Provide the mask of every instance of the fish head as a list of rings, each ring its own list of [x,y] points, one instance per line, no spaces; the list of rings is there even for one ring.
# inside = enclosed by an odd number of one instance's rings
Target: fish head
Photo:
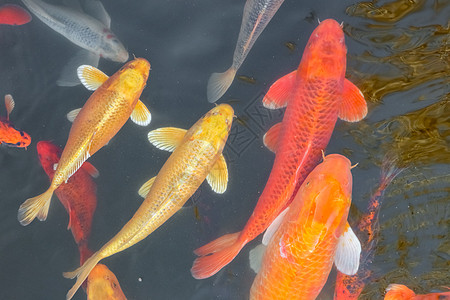
[[[149,75],[150,67],[150,63],[146,59],[142,58],[136,58],[123,66],[120,70],[116,72],[113,76],[118,77],[118,80],[112,81],[112,88],[119,91],[119,90],[128,95],[131,102],[135,104],[139,96],[147,81]]]
[[[123,63],[127,61],[129,57],[129,53],[124,46],[116,36],[115,34],[111,32],[108,28],[103,28],[103,37],[102,41],[101,46],[100,56],[107,59],[114,61]]]
[[[336,21],[332,19],[328,19],[321,22],[317,28],[312,33],[304,52],[303,58],[299,68],[301,67],[306,68],[306,75],[313,77],[322,77],[342,78],[345,76],[346,62],[346,57],[347,49],[345,43],[345,39],[343,30],[340,24]]]
[[[88,300],[100,299],[123,300],[127,300],[114,273],[106,266],[102,264],[97,264],[94,268],[90,273],[87,280],[87,289],[86,291]]]
[[[234,115],[234,111],[232,107],[228,104],[221,104],[216,106],[203,116],[192,128],[192,138],[210,141],[214,145],[215,149],[222,150],[228,137],[229,132],[231,128]]]
[[[28,147],[30,145],[31,141],[31,137],[25,132],[21,130],[16,129],[13,125],[13,124],[8,121],[4,121],[3,123],[5,123],[8,127],[8,131],[5,137],[3,137],[4,143],[11,147],[24,148]]]
[[[40,162],[43,168],[47,175],[51,177],[55,173],[54,165],[59,162],[62,150],[56,145],[49,141],[39,141],[36,146],[37,151]]]

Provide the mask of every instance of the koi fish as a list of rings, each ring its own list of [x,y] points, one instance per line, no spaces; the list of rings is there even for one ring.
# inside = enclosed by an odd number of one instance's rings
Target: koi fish
[[[73,8],[53,5],[39,0],[22,0],[26,7],[43,22],[55,31],[59,33],[76,45],[82,48],[68,63],[63,70],[57,84],[61,86],[74,86],[79,84],[76,74],[76,70],[78,66],[85,64],[91,65],[97,67],[100,57],[114,61],[123,63],[127,61],[129,56],[128,52],[116,36],[110,29],[111,18],[104,8],[101,2],[97,0],[85,1],[85,8],[92,16],[84,13],[79,5]]]
[[[247,0],[244,9],[243,18],[238,39],[234,53],[232,66],[225,73],[214,73],[210,76],[207,87],[207,95],[208,101],[212,103],[215,102],[222,97],[231,85],[238,70],[242,64],[256,40],[282,4],[285,0]]]
[[[346,157],[336,154],[332,154],[325,157],[323,162],[316,167],[308,176],[303,183],[290,206],[274,221],[267,231],[263,239],[263,243],[268,242],[264,255],[261,268],[257,274],[250,291],[250,299],[315,299],[325,284],[334,262],[337,268],[346,274],[355,274],[358,269],[361,249],[359,241],[347,222],[347,218],[351,202],[352,184],[351,163]]]
[[[40,195],[26,200],[20,207],[18,213],[18,219],[22,226],[26,226],[36,218],[42,221],[46,219],[53,192],[63,183],[67,183],[68,179],[79,169],[86,160],[106,144],[120,129],[131,115],[131,119],[142,123],[142,118],[147,117],[145,105],[138,100],[146,83],[149,74],[150,66],[149,62],[142,58],[137,58],[128,63],[102,84],[98,81],[105,79],[105,75],[93,67],[83,66],[78,72],[87,75],[86,80],[94,86],[99,85],[98,89],[92,94],[81,110],[77,110],[77,115],[74,119],[65,148],[62,153],[50,186],[47,191]]]
[[[403,170],[396,167],[395,160],[387,156],[386,156],[383,162],[382,167],[380,183],[377,189],[372,195],[369,201],[367,213],[362,217],[358,225],[358,231],[364,235],[365,239],[363,243],[360,267],[355,275],[346,275],[338,271],[337,273],[334,297],[335,300],[339,299],[344,300],[358,299],[364,287],[372,272],[369,268],[369,266],[372,262],[374,257],[374,249],[376,245],[376,241],[380,230],[378,221],[380,209],[383,199],[384,193],[386,189],[397,175]]]
[[[1,6],[0,7],[0,24],[13,25],[22,25],[27,23],[31,21],[32,19],[31,15],[24,9],[21,7],[17,5],[11,4],[6,4]]]
[[[140,188],[139,193],[145,200],[128,223],[109,241],[97,252],[92,255],[81,267],[72,272],[62,274],[67,278],[77,278],[75,285],[68,292],[67,299],[71,299],[77,290],[98,262],[103,259],[128,248],[145,238],[175,214],[194,193],[205,179],[216,193],[222,193],[226,190],[228,179],[228,173],[226,163],[222,153],[231,127],[234,110],[227,104],[221,104],[212,109],[188,130],[170,127],[162,128],[152,131],[148,135],[149,141],[159,149],[173,152],[161,169],[157,176],[150,179]]]
[[[55,191],[55,193],[69,215],[69,223],[68,227],[72,232],[74,239],[78,246],[80,254],[80,265],[92,254],[88,247],[88,241],[91,231],[92,220],[97,204],[96,189],[96,185],[91,177],[97,177],[99,174],[96,168],[87,161],[68,179],[67,183],[62,183]],[[53,179],[55,172],[54,166],[58,164],[62,151],[60,148],[49,141],[39,141],[36,147],[41,165],[51,181]]]
[[[264,107],[271,109],[287,107],[282,122],[274,125],[265,135],[263,140],[265,145],[276,154],[274,164],[265,187],[250,218],[242,231],[225,235],[193,251],[198,257],[190,270],[194,278],[201,279],[212,276],[234,259],[244,246],[263,232],[280,213],[289,205],[298,189],[306,177],[321,159],[321,151],[326,148],[338,117],[349,122],[359,121],[367,115],[367,107],[363,96],[358,88],[345,78],[346,62],[346,48],[342,28],[335,20],[329,19],[322,22],[313,32],[306,47],[298,69],[276,81],[270,88],[263,100]]]
[[[108,267],[102,264],[97,264],[94,268],[90,273],[87,280],[87,287],[86,291],[87,295],[87,300],[127,300],[114,273],[110,271]]]
[[[410,289],[404,285],[398,284],[390,284],[386,290],[386,294],[384,298],[386,300],[439,300],[450,299],[450,292],[434,293],[423,295],[417,295]]]
[[[31,142],[31,137],[25,132],[21,130],[17,130],[11,122],[10,123],[9,117],[15,106],[15,103],[11,95],[7,94],[5,97],[5,103],[7,114],[6,119],[0,116],[0,144],[3,144],[12,147],[25,148],[29,146]]]

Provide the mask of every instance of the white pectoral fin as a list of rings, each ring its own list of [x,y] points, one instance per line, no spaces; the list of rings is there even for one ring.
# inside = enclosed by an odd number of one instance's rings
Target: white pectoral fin
[[[145,104],[140,100],[139,99],[130,117],[133,122],[138,125],[142,126],[146,126],[150,124],[151,120],[151,114],[147,107],[146,108]]]
[[[68,122],[69,120],[72,124],[79,113],[81,109],[82,108],[78,108],[73,110],[68,113],[67,114],[66,116],[68,120]]]
[[[213,191],[220,194],[225,192],[227,187],[228,178],[228,174],[227,165],[224,157],[221,153],[220,155],[215,164],[214,164],[206,178]]]
[[[141,197],[146,198],[156,178],[156,176],[155,176],[143,184],[140,188],[138,192],[138,193]]]
[[[336,250],[334,262],[338,270],[342,273],[348,275],[354,275],[358,271],[360,259],[361,249],[361,245],[357,237],[347,222],[345,232],[341,236],[338,241],[338,245]]]
[[[267,247],[263,244],[259,244],[259,245],[252,249],[249,253],[249,260],[250,268],[256,273],[258,273],[261,268],[263,256]]]
[[[9,117],[15,106],[15,103],[12,96],[13,95],[7,94],[5,96],[5,105],[7,112],[7,118],[9,121]]]
[[[148,138],[149,142],[159,149],[168,151],[173,152],[177,146],[181,143],[187,131],[188,130],[172,127],[164,127],[148,132]]]
[[[104,83],[109,77],[104,73],[100,70],[93,66],[89,65],[80,65],[77,69],[77,75],[82,84],[89,90],[94,91]]]
[[[96,0],[92,0],[88,1],[85,1],[84,9],[87,13],[101,22],[108,28],[110,28],[111,20],[110,16],[109,15],[100,1]]]
[[[266,230],[263,236],[262,243],[262,244],[267,246],[270,240],[277,230],[281,224],[283,220],[284,217],[289,209],[289,207],[288,207],[280,213],[269,226]]]
[[[97,55],[85,49],[80,49],[74,57],[71,58],[68,62],[63,68],[60,75],[59,79],[57,81],[57,86],[75,86],[80,84],[80,81],[77,75],[77,68],[81,65],[90,65],[96,67],[98,64],[100,57]]]

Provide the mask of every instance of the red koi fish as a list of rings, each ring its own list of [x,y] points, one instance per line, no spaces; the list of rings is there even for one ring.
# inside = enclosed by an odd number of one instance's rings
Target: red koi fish
[[[358,299],[368,279],[371,275],[371,271],[368,267],[372,263],[374,255],[374,250],[379,232],[379,222],[378,218],[385,190],[393,180],[403,169],[398,169],[393,159],[386,157],[384,160],[382,165],[381,178],[379,186],[369,200],[367,213],[362,217],[358,225],[358,230],[363,236],[365,240],[362,247],[362,253],[359,271],[354,275],[346,275],[338,271],[337,273],[334,297],[335,300],[345,300]]]
[[[90,163],[85,162],[79,170],[67,180],[67,183],[63,183],[57,188],[55,192],[58,198],[65,208],[69,215],[69,222],[68,229],[71,229],[74,238],[79,248],[80,256],[80,265],[93,253],[88,248],[88,239],[90,235],[93,216],[97,205],[96,190],[96,185],[91,177],[98,177],[98,171]],[[48,141],[40,141],[37,145],[37,150],[40,162],[49,179],[52,180],[62,152],[61,148]]]
[[[423,295],[417,295],[410,289],[404,285],[398,284],[390,284],[386,290],[386,294],[384,298],[386,300],[439,300],[450,299],[450,292],[434,293]]]
[[[5,104],[7,112],[7,118],[0,117],[0,144],[4,144],[8,146],[13,147],[25,148],[29,146],[31,142],[31,139],[29,135],[23,131],[15,129],[14,125],[9,121],[9,117],[15,105],[14,101],[12,96],[8,94],[9,95],[5,95]]]
[[[359,121],[367,115],[367,107],[363,96],[358,88],[345,78],[346,62],[346,48],[342,28],[335,20],[329,19],[322,22],[313,32],[306,47],[298,69],[281,78],[272,85],[263,100],[264,107],[271,109],[287,107],[282,122],[274,125],[264,136],[264,143],[268,148],[276,153],[274,164],[267,183],[250,218],[242,231],[225,235],[194,251],[200,257],[195,260],[191,272],[194,278],[201,279],[212,276],[234,259],[244,246],[264,231],[272,222],[290,203],[296,192],[311,170],[315,167],[322,157],[321,151],[326,148],[338,117],[349,122]]]
[[[13,25],[22,25],[27,23],[31,21],[32,19],[31,15],[23,8],[17,5],[11,4],[5,4],[0,7],[0,24]]]

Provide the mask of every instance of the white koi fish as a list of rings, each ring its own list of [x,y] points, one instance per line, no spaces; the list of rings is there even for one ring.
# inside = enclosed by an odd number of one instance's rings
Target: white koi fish
[[[54,5],[38,0],[22,0],[25,6],[44,23],[54,30],[59,33],[72,42],[82,48],[68,63],[63,70],[57,84],[61,86],[73,86],[81,84],[77,77],[77,66],[84,65],[98,66],[99,58],[101,57],[122,63],[128,60],[129,54],[123,45],[111,31],[110,28],[111,19],[100,1],[96,0],[90,0],[85,2],[84,8],[90,15],[83,12],[78,2],[74,3],[73,7],[59,6]]]
[[[285,0],[247,0],[244,9],[243,17],[237,44],[235,49],[232,66],[225,73],[214,73],[210,76],[207,87],[207,97],[209,102],[213,103],[223,96],[233,81],[237,71],[242,64],[256,40],[274,15],[284,1]]]

